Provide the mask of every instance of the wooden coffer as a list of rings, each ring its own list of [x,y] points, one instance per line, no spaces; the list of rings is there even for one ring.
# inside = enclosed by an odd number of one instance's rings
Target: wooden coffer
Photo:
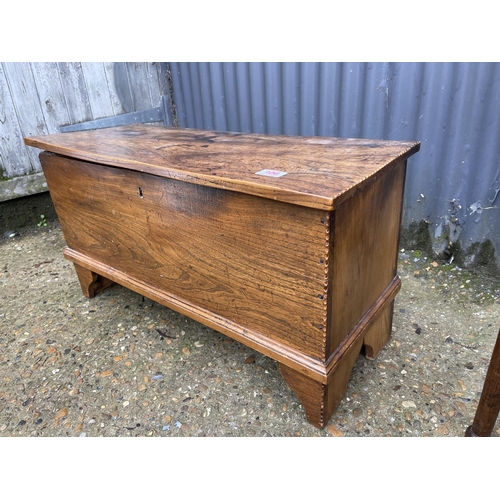
[[[63,255],[73,262],[84,294],[90,298],[114,281],[229,336],[276,360],[283,376],[305,408],[307,418],[315,427],[324,427],[346,391],[352,367],[363,346],[366,357],[374,358],[390,337],[394,298],[401,284],[396,272],[404,184],[407,158],[419,150],[420,143],[355,139],[277,136],[213,132],[142,124],[104,129],[25,138],[27,144],[45,151],[39,155],[67,245]]]

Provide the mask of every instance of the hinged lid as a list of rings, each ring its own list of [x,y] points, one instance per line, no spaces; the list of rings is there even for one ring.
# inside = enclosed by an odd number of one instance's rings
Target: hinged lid
[[[333,210],[357,189],[370,182],[383,169],[416,153],[421,143],[375,140],[245,134],[188,129],[142,124],[24,138],[27,145],[70,157],[92,162],[144,172],[163,177],[235,191],[319,209]]]

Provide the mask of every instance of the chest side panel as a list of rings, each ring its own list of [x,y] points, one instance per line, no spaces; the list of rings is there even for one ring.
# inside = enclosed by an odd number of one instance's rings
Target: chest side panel
[[[177,297],[267,336],[272,339],[319,359],[325,358],[327,300],[325,256],[328,242],[328,214],[320,210],[297,206],[235,192],[163,178],[148,174],[74,160],[55,155],[41,154],[44,171],[68,246],[104,264],[173,294]]]
[[[400,161],[367,188],[359,190],[356,194],[338,208],[335,213],[335,231],[333,237],[333,252],[335,256],[332,275],[333,284],[331,347],[334,351],[372,305],[373,305],[396,276],[397,258],[406,165],[404,161]]]

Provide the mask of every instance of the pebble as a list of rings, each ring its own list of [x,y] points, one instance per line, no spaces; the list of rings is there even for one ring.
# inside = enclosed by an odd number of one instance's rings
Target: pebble
[[[63,418],[67,416],[68,412],[67,408],[61,408],[57,414],[56,413],[55,420],[56,422]]]
[[[416,405],[414,401],[408,400],[410,401],[404,401],[402,402],[402,406],[405,408],[416,408]]]
[[[359,418],[363,413],[363,412],[362,408],[358,407],[354,409],[352,413],[355,418]]]
[[[340,437],[344,436],[344,432],[343,432],[335,426],[333,425],[327,425],[327,429],[330,434],[335,437]]]
[[[424,394],[429,395],[432,393],[432,388],[425,384],[422,384],[421,388],[421,392]]]
[[[436,429],[438,433],[438,434],[443,435],[449,435],[449,429],[447,425],[441,425]]]

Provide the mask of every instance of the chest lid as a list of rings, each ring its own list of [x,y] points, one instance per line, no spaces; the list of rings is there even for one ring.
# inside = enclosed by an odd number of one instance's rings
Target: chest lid
[[[27,145],[76,159],[143,172],[167,178],[255,195],[288,203],[326,210],[333,210],[356,190],[371,182],[384,169],[401,160],[405,160],[420,149],[420,143],[395,141],[266,135],[208,131],[143,124],[136,124],[103,129],[29,137],[24,138]]]

